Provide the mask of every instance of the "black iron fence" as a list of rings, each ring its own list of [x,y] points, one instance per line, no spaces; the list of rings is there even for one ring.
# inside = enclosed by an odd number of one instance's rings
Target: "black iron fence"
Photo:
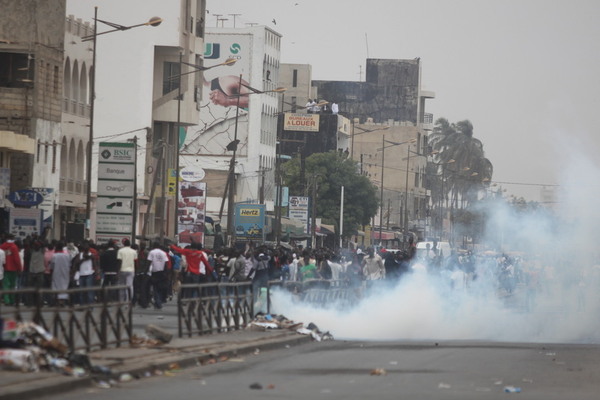
[[[5,302],[12,305],[0,304],[0,316],[5,320],[14,320],[18,322],[32,322],[42,327],[51,334],[55,339],[68,346],[70,351],[79,350],[89,351],[111,347],[119,347],[130,342],[132,335],[132,311],[126,286],[112,286],[103,288],[95,286],[87,288],[75,288],[66,290],[32,289],[2,290],[0,294],[4,297]]]

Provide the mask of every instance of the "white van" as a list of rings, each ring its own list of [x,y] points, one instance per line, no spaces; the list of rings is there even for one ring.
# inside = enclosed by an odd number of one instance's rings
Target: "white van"
[[[416,247],[416,258],[425,258],[427,249],[427,244],[429,244],[430,250],[434,250],[434,241],[422,241],[421,242],[417,242]],[[439,241],[436,245],[438,255],[440,255],[445,259],[451,255],[451,247],[449,242]]]

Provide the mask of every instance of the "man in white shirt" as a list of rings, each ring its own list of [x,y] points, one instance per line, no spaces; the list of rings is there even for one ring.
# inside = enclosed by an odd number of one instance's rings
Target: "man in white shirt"
[[[166,284],[167,278],[165,269],[168,261],[168,255],[160,247],[159,243],[153,243],[153,248],[148,254],[147,260],[150,261],[150,265],[151,283],[153,290],[154,308],[158,310],[162,309],[162,301],[166,294]]]
[[[137,259],[137,251],[131,248],[131,242],[127,238],[123,242],[123,247],[118,250],[117,255],[117,259],[120,264],[119,277],[119,285],[127,285],[129,293],[122,292],[120,296],[122,301],[131,301],[133,298],[133,282],[135,270],[135,263]]]

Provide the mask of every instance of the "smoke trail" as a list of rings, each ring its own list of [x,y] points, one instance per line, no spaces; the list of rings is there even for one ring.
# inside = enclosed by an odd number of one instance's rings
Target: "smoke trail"
[[[553,210],[541,209],[524,212],[509,206],[503,201],[486,204],[487,225],[485,243],[493,245],[498,252],[495,256],[477,256],[475,264],[475,279],[464,279],[467,275],[453,264],[442,270],[415,265],[412,272],[393,287],[382,287],[372,291],[349,309],[342,310],[334,305],[315,307],[301,303],[283,292],[274,294],[275,311],[297,321],[313,322],[322,330],[329,330],[336,338],[386,340],[402,339],[419,340],[475,340],[532,342],[600,343],[600,250],[597,243],[600,236],[600,208],[596,205],[600,197],[600,186],[595,178],[600,176],[595,165],[587,160],[575,157],[566,164],[564,178],[558,206]],[[507,266],[513,269],[512,283],[503,278]]]

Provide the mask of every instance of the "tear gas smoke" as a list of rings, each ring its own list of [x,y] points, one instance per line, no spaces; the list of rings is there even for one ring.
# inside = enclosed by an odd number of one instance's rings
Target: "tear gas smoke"
[[[484,207],[487,217],[485,241],[495,252],[476,252],[473,275],[454,265],[441,269],[415,264],[410,274],[404,275],[397,284],[375,288],[349,308],[342,309],[334,305],[316,308],[298,301],[284,292],[274,292],[274,312],[298,321],[315,323],[320,329],[330,331],[335,338],[373,340],[407,339],[412,340],[471,340],[532,342],[600,343],[600,234],[600,209],[597,205],[600,194],[597,167],[585,160],[573,159],[567,164],[572,166],[564,171],[565,178],[554,208],[524,211],[509,206],[503,201],[490,202]]]

